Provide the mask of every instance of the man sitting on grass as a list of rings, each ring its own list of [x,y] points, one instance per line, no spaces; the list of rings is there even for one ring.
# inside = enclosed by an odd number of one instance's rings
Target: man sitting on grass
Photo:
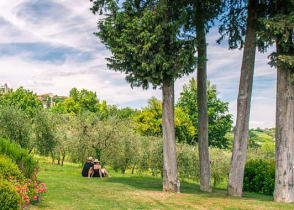
[[[92,162],[93,158],[91,157],[89,157],[87,161],[84,165],[82,172],[82,176],[85,177],[91,178],[91,177],[93,173],[93,168],[94,164]]]

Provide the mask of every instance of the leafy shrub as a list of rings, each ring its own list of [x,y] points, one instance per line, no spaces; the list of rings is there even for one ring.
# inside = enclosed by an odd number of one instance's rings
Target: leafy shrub
[[[9,158],[6,156],[2,155],[1,157],[0,155],[0,176],[1,174],[3,178],[7,179],[11,176],[15,177],[19,179],[23,177],[23,176],[17,165]]]
[[[32,134],[31,121],[27,114],[19,108],[11,106],[0,106],[0,136],[4,138],[9,139],[14,142],[18,143],[22,148],[26,148],[29,149],[31,148]]]
[[[187,178],[198,181],[200,178],[200,167],[198,147],[193,146],[185,144],[177,144],[177,156],[178,172],[179,178]],[[222,182],[228,175],[230,166],[230,154],[224,150],[217,148],[209,148],[211,172],[211,177],[213,180],[213,184],[215,188],[217,184]]]
[[[199,163],[198,149],[197,147],[185,144],[177,144],[177,156],[178,172],[179,178],[187,178],[195,180],[199,180],[200,176]]]
[[[254,192],[265,194],[272,195],[274,190],[275,176],[275,162],[273,161],[268,162],[264,160],[258,159],[254,160],[251,160],[247,162],[245,166],[244,179],[244,186],[243,186],[245,191]]]
[[[5,179],[0,175],[0,209],[12,209],[14,210],[19,209],[19,205],[18,204],[20,197],[14,185],[9,181]]]
[[[30,177],[33,175],[35,167],[36,169],[38,164],[36,160],[34,160],[32,156],[28,154],[27,150],[24,149],[19,146],[19,145],[15,143],[11,143],[9,142],[11,141],[0,138],[0,155],[5,155],[12,159],[12,160],[16,162],[16,163],[25,175],[26,177]]]
[[[211,176],[213,180],[213,186],[216,187],[216,185],[220,183],[227,177],[229,173],[230,167],[231,154],[228,152],[224,150],[216,148],[210,148],[209,150],[211,166]]]

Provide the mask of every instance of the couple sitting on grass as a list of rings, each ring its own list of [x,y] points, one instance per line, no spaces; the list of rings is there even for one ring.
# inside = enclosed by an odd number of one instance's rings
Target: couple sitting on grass
[[[93,159],[92,157],[89,157],[87,161],[84,165],[82,172],[82,176],[85,177],[91,178],[92,177],[100,177],[102,180],[102,177],[111,177],[107,171],[105,170],[107,169],[102,169],[102,168],[98,159],[95,159],[94,164],[92,163]]]

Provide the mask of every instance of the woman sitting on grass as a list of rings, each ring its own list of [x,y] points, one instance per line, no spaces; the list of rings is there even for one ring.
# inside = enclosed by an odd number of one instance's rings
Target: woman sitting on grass
[[[97,160],[99,159],[95,159],[93,169],[93,173],[92,177],[100,177],[102,180],[102,177],[111,177],[107,171],[105,170],[107,169],[102,169],[102,168],[99,161]]]

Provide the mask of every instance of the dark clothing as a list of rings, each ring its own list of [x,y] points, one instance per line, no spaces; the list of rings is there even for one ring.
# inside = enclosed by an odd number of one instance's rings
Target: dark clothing
[[[101,169],[94,169],[94,172],[93,177],[100,177],[99,170]],[[104,173],[101,172],[102,177],[104,177]]]
[[[93,168],[94,164],[90,162],[86,162],[84,165],[82,172],[82,176],[84,177],[88,177],[88,173],[91,167]]]

